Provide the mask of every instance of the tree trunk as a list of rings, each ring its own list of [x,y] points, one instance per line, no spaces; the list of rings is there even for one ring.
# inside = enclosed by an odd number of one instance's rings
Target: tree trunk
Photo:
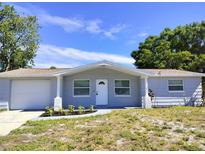
[[[10,69],[10,65],[11,67],[10,63],[10,59],[8,59],[7,64],[5,71],[9,71]]]

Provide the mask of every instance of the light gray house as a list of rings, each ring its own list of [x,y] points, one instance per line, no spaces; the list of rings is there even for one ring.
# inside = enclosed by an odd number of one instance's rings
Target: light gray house
[[[21,69],[0,73],[0,102],[8,102],[10,109],[43,109],[47,106],[61,106],[61,102],[64,108],[66,108],[71,104],[77,107],[77,106],[82,105],[86,107],[90,105],[94,105],[97,107],[111,108],[122,107],[144,107],[148,108],[154,106],[179,105],[199,105],[202,101],[202,94],[201,77],[205,75],[205,74],[178,70],[166,69],[141,69],[129,68],[106,61],[102,61],[94,64],[91,64],[74,68],[48,69]],[[154,97],[150,97],[149,93],[150,89],[154,93]]]

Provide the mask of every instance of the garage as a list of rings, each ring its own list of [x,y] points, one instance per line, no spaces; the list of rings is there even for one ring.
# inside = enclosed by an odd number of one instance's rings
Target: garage
[[[12,80],[11,87],[11,101],[10,108],[13,109],[35,110],[40,109],[45,109],[46,106],[49,106],[50,102],[51,89],[50,87],[51,85],[50,80]]]

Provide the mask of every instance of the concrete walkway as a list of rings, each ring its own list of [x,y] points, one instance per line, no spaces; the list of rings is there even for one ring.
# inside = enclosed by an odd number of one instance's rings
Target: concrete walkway
[[[49,120],[64,119],[69,119],[78,118],[87,117],[101,115],[107,114],[112,112],[112,109],[98,109],[97,112],[87,114],[79,115],[75,115],[61,116],[44,117],[39,117],[32,119],[33,121],[40,120]]]
[[[14,111],[8,111],[0,112],[0,136],[4,136],[8,134],[9,134],[9,132],[19,127],[25,123],[25,122],[34,118],[36,118],[40,116],[43,112],[44,111],[26,111],[16,110]]]

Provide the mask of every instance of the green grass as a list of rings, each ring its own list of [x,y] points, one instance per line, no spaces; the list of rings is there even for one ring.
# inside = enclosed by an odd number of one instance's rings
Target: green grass
[[[0,137],[0,150],[58,150],[62,151],[67,150],[128,150],[128,151],[135,150],[205,150],[204,140],[205,136],[204,129],[205,127],[204,122],[205,108],[191,107],[171,107],[173,108],[151,109],[146,110],[142,109],[137,109],[115,110],[111,113],[107,115],[92,117],[73,119],[50,120],[46,121],[29,121],[21,127],[11,132],[8,136]],[[173,127],[178,124],[183,125],[183,127]],[[191,132],[191,128],[196,128],[193,130]]]

